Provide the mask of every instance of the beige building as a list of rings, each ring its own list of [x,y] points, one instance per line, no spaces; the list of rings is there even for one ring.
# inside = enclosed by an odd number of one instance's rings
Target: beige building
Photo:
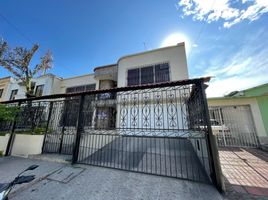
[[[119,58],[116,64],[94,67],[94,74],[87,74],[79,76],[67,78],[61,78],[51,74],[49,74],[33,79],[34,85],[33,91],[40,96],[55,94],[80,92],[94,90],[110,89],[116,87],[125,87],[137,85],[151,84],[165,82],[183,80],[189,78],[187,64],[186,60],[185,45],[183,42],[176,45],[128,55]],[[117,109],[115,105],[105,106],[101,106],[98,104],[95,112],[89,114],[97,117],[97,124],[105,124],[109,127],[115,126],[116,119],[111,116],[115,115]],[[25,98],[25,89],[19,81],[10,81],[10,88],[5,95],[4,101]],[[115,98],[114,94],[106,93],[101,96],[98,96],[98,101],[104,100],[108,98],[113,99]],[[115,120],[109,120],[111,118]]]
[[[124,56],[119,59],[117,63],[117,76],[118,78],[117,83],[118,87],[122,87],[126,86],[146,84],[156,83],[169,81],[173,81],[187,79],[189,78],[187,64],[186,60],[185,47],[184,43],[180,43],[175,46],[166,47],[144,52],[130,55]]]
[[[5,100],[4,97],[5,97],[7,92],[8,92],[10,84],[11,78],[12,77],[3,77],[5,78],[0,78],[0,102]]]

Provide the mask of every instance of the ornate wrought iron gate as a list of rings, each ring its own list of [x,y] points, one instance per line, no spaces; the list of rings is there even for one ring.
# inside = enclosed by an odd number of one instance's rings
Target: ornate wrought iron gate
[[[210,160],[211,159],[208,147],[207,127],[204,110],[204,101],[203,101],[200,88],[196,84],[178,85],[170,85],[168,84],[151,87],[147,86],[140,88],[130,88],[126,90],[113,92],[100,95],[91,94],[85,95],[83,102],[87,102],[82,107],[79,144],[76,161],[80,163],[132,171],[187,179],[204,182],[210,182],[210,177],[212,170]],[[95,114],[92,118],[92,126],[85,126],[83,121],[88,110]]]
[[[204,78],[166,83],[100,90],[79,93],[61,94],[31,99],[15,100],[7,103],[32,104],[29,108],[33,109],[32,116],[41,116],[38,123],[32,123],[32,131],[36,128],[41,128],[45,134],[43,152],[50,153],[72,154],[72,163],[81,163],[138,172],[205,182],[213,182],[220,190],[221,186],[221,175],[216,146],[213,140],[210,124],[207,104],[204,89]],[[35,104],[41,106],[42,114],[38,115]],[[28,113],[23,108],[20,113]]]

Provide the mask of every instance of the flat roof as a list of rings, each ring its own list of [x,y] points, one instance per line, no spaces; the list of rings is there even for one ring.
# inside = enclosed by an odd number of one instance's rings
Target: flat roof
[[[118,59],[117,63],[121,62],[119,61],[125,58],[135,56],[149,53],[163,50],[171,48],[174,48],[180,46],[185,46],[185,44],[186,43],[183,42],[179,43],[176,45],[164,47],[154,49],[150,50],[137,53],[127,55],[123,56]]]
[[[73,79],[86,76],[94,76],[94,74],[85,74],[83,75],[75,76],[68,78],[62,78],[62,80]]]
[[[0,80],[7,79],[11,78],[11,76],[6,76],[8,77],[0,77]]]
[[[108,64],[110,65],[105,65],[96,67],[95,66],[94,71],[97,69],[107,68],[110,67],[118,65],[116,64]]]

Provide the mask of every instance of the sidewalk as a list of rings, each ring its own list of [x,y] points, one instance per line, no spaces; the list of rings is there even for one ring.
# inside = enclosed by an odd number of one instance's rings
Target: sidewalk
[[[0,172],[6,171],[8,173],[0,173],[0,180],[10,180],[20,171],[29,165],[34,164],[39,164],[40,166],[39,171],[31,171],[40,179],[33,184],[25,185],[25,187],[16,191],[11,195],[11,199],[18,199],[22,200],[37,199],[43,200],[52,199],[73,199],[80,200],[84,199],[105,200],[114,199],[118,200],[133,199],[153,200],[194,199],[209,199],[213,200],[222,199],[221,195],[217,191],[213,186],[195,182],[171,178],[149,175],[105,168],[89,166],[90,165],[69,165],[43,161],[9,157],[0,160]]]
[[[225,181],[227,190],[226,198],[241,199],[268,199],[268,154],[265,152],[258,149],[231,148],[222,148],[219,152],[222,169],[223,173],[225,177]]]

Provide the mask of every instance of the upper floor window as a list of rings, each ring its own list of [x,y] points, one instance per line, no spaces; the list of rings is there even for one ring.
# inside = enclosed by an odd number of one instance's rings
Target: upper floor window
[[[168,63],[163,63],[165,64],[159,64],[155,65],[155,82],[157,83],[170,81],[169,68],[169,67]]]
[[[66,89],[66,93],[82,92],[88,91],[95,90],[96,86],[96,84],[87,84],[89,85],[84,85],[80,86],[70,87]]]
[[[139,68],[137,69],[132,69],[128,70],[128,86],[135,85],[139,85],[140,81],[140,70]]]
[[[0,89],[0,99],[2,97],[4,89]]]
[[[158,64],[150,66],[142,67],[143,68],[129,69],[128,72],[128,78],[127,76],[128,85],[127,83],[128,86],[137,85],[147,84],[165,82],[170,81],[169,69],[169,65],[168,63],[164,63],[162,64]]]
[[[43,95],[43,93],[44,85],[38,85],[37,87],[36,85],[35,96],[38,97],[39,97]]]
[[[10,99],[8,100],[14,100],[18,92],[18,89],[13,90],[11,92]]]

